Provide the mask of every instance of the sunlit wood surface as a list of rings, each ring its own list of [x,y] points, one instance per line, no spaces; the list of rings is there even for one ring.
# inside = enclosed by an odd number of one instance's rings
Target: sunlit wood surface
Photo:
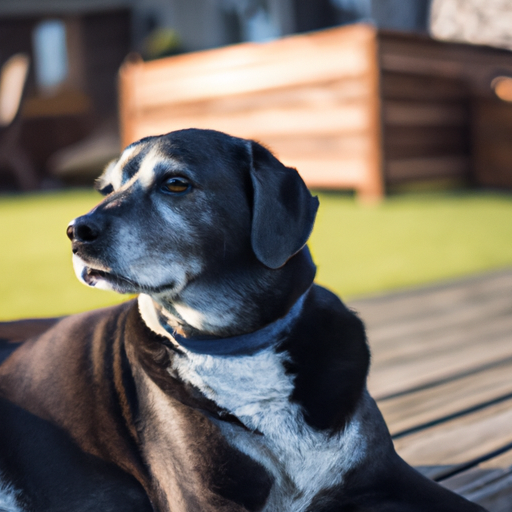
[[[377,297],[350,303],[366,323],[373,356],[369,387],[387,422],[397,450],[404,459],[441,484],[483,505],[491,512],[510,512],[512,505],[512,270],[505,270],[442,285]]]

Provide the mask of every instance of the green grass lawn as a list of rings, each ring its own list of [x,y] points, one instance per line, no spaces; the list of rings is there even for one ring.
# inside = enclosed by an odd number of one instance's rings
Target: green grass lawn
[[[310,244],[318,269],[317,281],[347,298],[428,283],[512,265],[512,195],[477,192],[408,194],[391,197],[376,207],[364,207],[346,195],[330,193],[319,194],[321,206]],[[0,197],[0,239],[2,243],[0,254],[0,319],[67,314],[116,303],[127,298],[111,293],[87,288],[78,282],[72,270],[70,244],[65,234],[65,228],[71,219],[86,212],[102,198],[93,191],[74,190],[56,193]]]

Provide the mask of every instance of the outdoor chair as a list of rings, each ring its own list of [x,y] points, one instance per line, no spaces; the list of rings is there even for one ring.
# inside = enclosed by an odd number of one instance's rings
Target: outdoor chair
[[[21,107],[29,70],[30,60],[26,54],[19,53],[14,55],[5,62],[0,71],[0,172],[9,171],[13,173],[19,187],[23,190],[31,190],[37,188],[39,180],[31,162],[24,152],[19,143],[21,126]]]

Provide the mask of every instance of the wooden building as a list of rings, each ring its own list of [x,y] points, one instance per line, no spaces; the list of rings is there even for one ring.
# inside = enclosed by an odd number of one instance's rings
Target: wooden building
[[[512,186],[512,132],[512,107],[496,97],[492,85],[497,77],[512,77],[512,53],[506,50],[436,41],[425,36],[381,31],[370,25],[359,24],[282,38],[268,43],[247,43],[148,62],[130,61],[123,65],[120,78],[122,139],[127,144],[143,136],[189,127],[213,128],[240,136],[254,138],[269,146],[286,164],[296,167],[310,187],[355,189],[363,199],[371,200],[382,196],[387,188],[396,184],[437,179],[464,180],[483,185]]]
[[[100,3],[96,1],[86,2],[73,1],[67,2],[31,2],[24,0],[0,5],[0,65],[14,54],[21,52],[30,58],[31,66],[22,113],[21,143],[24,150],[38,171],[39,177],[43,177],[47,159],[58,150],[81,140],[106,119],[117,119],[117,76],[119,67],[131,49],[131,12],[123,3],[110,0]],[[49,27],[61,31],[62,48],[48,47],[47,54],[55,61],[58,53],[62,61],[61,66],[63,70],[57,82],[49,84],[42,83],[37,72],[40,66],[38,33]],[[0,172],[0,184],[9,186],[10,173]]]

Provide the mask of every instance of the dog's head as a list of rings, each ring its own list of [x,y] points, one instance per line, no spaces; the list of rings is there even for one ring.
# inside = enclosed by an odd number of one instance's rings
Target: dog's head
[[[305,245],[313,226],[318,200],[312,197],[296,171],[283,165],[266,149],[255,142],[229,136],[215,131],[190,129],[143,139],[127,147],[118,160],[109,164],[97,183],[97,189],[107,197],[87,214],[72,221],[66,231],[72,242],[74,267],[78,278],[88,285],[125,293],[146,293],[154,297],[179,298],[192,286],[202,283],[202,294],[207,282],[219,292],[226,287],[234,290],[243,283],[259,278],[257,270],[271,272],[284,267]]]

